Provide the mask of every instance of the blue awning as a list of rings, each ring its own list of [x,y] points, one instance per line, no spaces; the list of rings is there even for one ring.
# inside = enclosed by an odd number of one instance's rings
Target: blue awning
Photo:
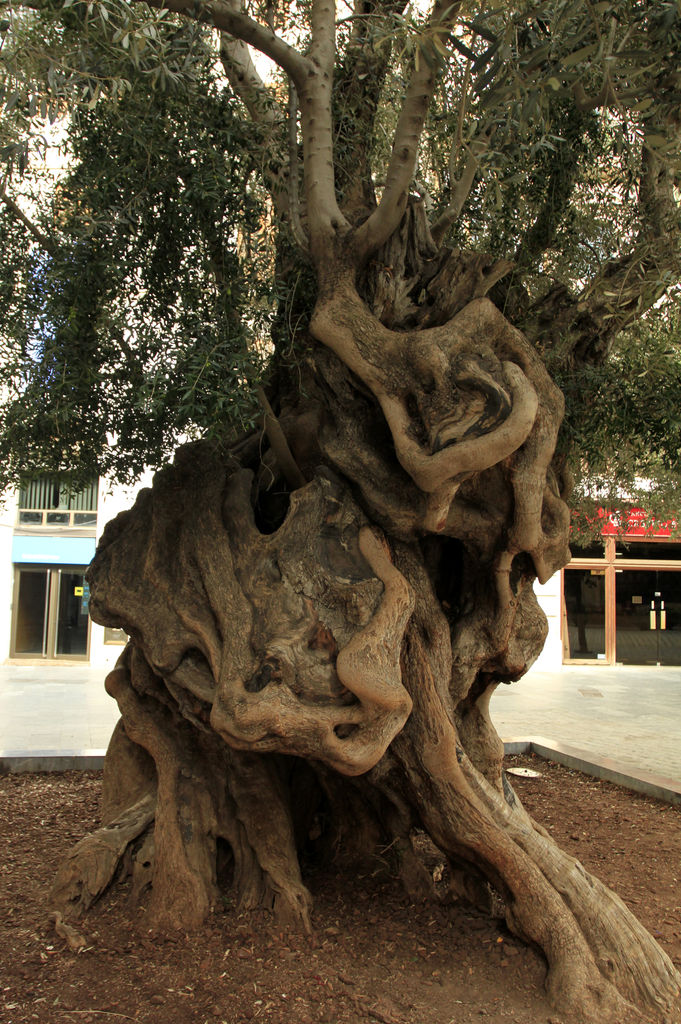
[[[43,536],[22,535],[13,537],[12,561],[16,563],[51,564],[81,566],[88,565],[94,556],[96,545],[94,537]]]

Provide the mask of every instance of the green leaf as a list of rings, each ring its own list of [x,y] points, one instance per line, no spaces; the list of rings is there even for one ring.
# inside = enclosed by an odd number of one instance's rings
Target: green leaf
[[[562,59],[562,66],[567,69],[573,67],[578,64],[586,62],[598,52],[598,43],[593,43],[584,46],[575,51]]]

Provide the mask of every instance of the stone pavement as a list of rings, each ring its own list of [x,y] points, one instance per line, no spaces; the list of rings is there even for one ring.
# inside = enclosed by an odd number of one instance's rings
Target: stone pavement
[[[117,705],[104,689],[105,669],[95,669],[81,665],[13,665],[0,665],[0,753],[10,757],[22,754],[79,754],[86,755],[101,753],[106,747],[118,717]]]
[[[532,671],[516,684],[499,687],[491,702],[491,715],[498,732],[506,740],[538,736],[577,748],[596,757],[609,758],[634,771],[638,769],[681,782],[681,668],[638,667],[568,666],[557,672]],[[106,695],[103,683],[106,670],[74,665],[0,665],[0,756],[62,754],[98,754],[104,750],[118,717],[116,703]]]
[[[516,684],[498,686],[490,705],[492,721],[504,740],[517,737],[540,736],[547,740],[570,745],[599,757],[612,759],[625,768],[641,770],[681,782],[681,667],[633,666],[565,666],[558,672],[531,671]]]

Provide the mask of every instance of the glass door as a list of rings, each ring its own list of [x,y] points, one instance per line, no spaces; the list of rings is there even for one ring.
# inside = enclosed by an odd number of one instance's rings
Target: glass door
[[[564,575],[564,597],[567,626],[566,660],[587,661],[602,660],[606,659],[606,578],[604,569],[566,569]]]
[[[47,657],[49,600],[50,598],[50,570],[27,570],[23,569],[19,571],[15,594],[14,633],[14,654],[38,657]]]
[[[681,573],[675,571],[623,569],[616,573],[616,661],[626,664],[644,664],[681,665]]]
[[[89,588],[84,577],[84,568],[16,568],[12,644],[11,652],[13,657],[25,657],[53,659],[86,659],[88,654],[89,628]]]
[[[86,586],[83,573],[58,570],[58,611],[56,627],[55,656],[87,656],[88,631],[89,621],[85,596]]]

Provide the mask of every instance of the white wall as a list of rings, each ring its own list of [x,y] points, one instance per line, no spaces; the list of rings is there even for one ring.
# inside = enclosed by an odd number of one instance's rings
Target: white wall
[[[0,511],[0,664],[10,658],[10,650],[14,575],[12,559],[13,532],[16,524],[18,511],[18,492],[5,494]],[[148,473],[138,485],[128,488],[119,486],[113,487],[106,481],[100,479],[98,498],[97,536],[98,541],[107,522],[132,505],[141,486],[150,486],[152,473]],[[91,626],[90,643],[90,664],[96,667],[108,667],[114,664],[122,650],[122,644],[104,644],[104,628],[92,622]]]
[[[141,488],[151,484],[152,474],[148,472],[140,482],[132,487],[114,486],[101,478],[99,483],[97,529],[97,539],[98,543],[107,523],[123,511],[130,508],[134,503],[136,495]],[[94,667],[113,667],[123,648],[123,644],[104,643],[104,627],[92,622],[90,638],[90,664]]]
[[[12,553],[13,531],[17,515],[17,494],[6,495],[0,509],[0,568],[0,610],[0,663],[9,659],[12,613],[13,587]]]
[[[561,669],[563,656],[561,634],[561,572],[557,571],[543,586],[535,580],[534,588],[539,604],[547,618],[549,630],[544,648],[540,656],[533,666],[541,671],[556,671]]]

